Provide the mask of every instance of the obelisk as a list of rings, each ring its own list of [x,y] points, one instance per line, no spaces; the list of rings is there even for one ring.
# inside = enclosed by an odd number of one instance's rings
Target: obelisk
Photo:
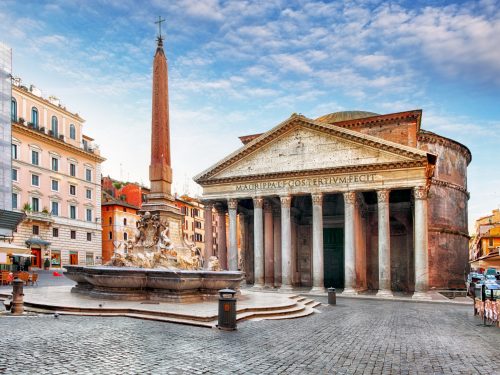
[[[161,33],[161,18],[159,18],[160,31],[157,40],[157,46],[153,64],[152,109],[151,146],[151,162],[149,167],[150,187],[150,194],[147,195],[147,202],[144,203],[141,210],[142,213],[148,211],[153,214],[159,214],[162,219],[169,223],[169,236],[175,245],[179,246],[183,245],[182,234],[182,223],[183,217],[178,207],[175,206],[175,198],[171,195],[172,175],[170,148],[170,132],[169,115],[168,92],[168,66],[166,56],[163,47],[163,39]]]

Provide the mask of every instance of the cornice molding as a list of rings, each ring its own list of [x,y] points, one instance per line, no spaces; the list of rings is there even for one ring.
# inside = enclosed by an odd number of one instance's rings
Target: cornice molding
[[[423,130],[421,130],[417,135],[418,142],[426,142],[432,144],[437,144],[445,146],[458,152],[466,159],[468,166],[472,159],[472,155],[470,150],[464,145],[458,142],[453,140],[431,132]]]
[[[337,174],[355,172],[366,172],[388,170],[411,168],[426,168],[426,161],[409,161],[407,162],[396,162],[376,164],[347,166],[332,168],[315,169],[300,171],[293,171],[269,173],[264,174],[240,176],[231,177],[216,179],[205,179],[196,181],[201,185],[206,186],[227,183],[240,182],[257,181],[269,179],[292,178],[321,175],[326,174]]]
[[[56,145],[63,148],[63,149],[77,153],[99,163],[103,163],[106,159],[100,156],[90,152],[84,150],[69,144],[65,142],[35,130],[27,127],[14,122],[13,121],[12,126],[13,130],[19,131],[21,133],[35,138],[40,138],[49,144]]]

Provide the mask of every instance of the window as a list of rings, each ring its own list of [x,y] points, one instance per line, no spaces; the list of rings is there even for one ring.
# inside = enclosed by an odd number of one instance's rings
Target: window
[[[12,181],[18,181],[18,170],[16,169],[12,169]]]
[[[91,169],[88,169],[88,167],[85,171],[86,181],[87,181],[91,182],[92,180],[92,173]]]
[[[92,190],[90,189],[86,189],[86,198],[88,199],[92,199]]]
[[[113,235],[111,231],[109,231],[108,234],[108,239],[111,240],[113,239]]]
[[[87,241],[92,241],[92,233],[91,232],[87,232]]]
[[[59,191],[59,181],[57,180],[51,180],[51,187],[52,191]]]
[[[70,163],[70,176],[75,177],[76,175],[76,165],[74,163]]]
[[[70,233],[70,238],[72,239],[76,239],[76,232],[75,230],[71,230]]]
[[[51,162],[51,167],[53,171],[58,171],[58,165],[59,159],[57,158],[52,157]]]
[[[59,228],[52,228],[52,236],[55,237],[59,237]]]
[[[75,126],[74,124],[70,124],[70,138],[74,140],[76,139],[76,131]]]
[[[86,212],[86,221],[91,222],[92,220],[92,209],[88,209],[87,207]]]
[[[33,197],[32,198],[32,202],[31,207],[32,211],[37,212],[39,212],[39,198]]]
[[[11,100],[11,121],[16,122],[17,122],[17,103],[16,99],[12,97]]]
[[[128,235],[125,231],[123,235],[124,235],[124,241],[127,241],[128,239]]]
[[[51,204],[51,214],[54,216],[58,216],[59,214],[59,203],[55,201],[52,201]]]
[[[33,225],[32,230],[33,235],[39,235],[39,226],[37,225]]]
[[[18,146],[16,144],[12,144],[12,158],[13,160],[17,160],[18,158]]]
[[[112,225],[113,221],[112,217],[109,217],[109,225]]]
[[[70,185],[69,188],[69,194],[75,196],[76,194],[76,186],[74,185]]]
[[[39,176],[34,174],[32,174],[31,177],[31,185],[33,186],[37,186],[38,188],[39,184]]]
[[[51,134],[56,137],[58,136],[58,121],[56,116],[52,116],[51,123]]]
[[[202,226],[201,222],[197,221],[195,221],[195,228],[200,229],[202,228]]]
[[[128,225],[127,224],[127,219],[125,218],[124,217],[123,222],[124,226]]]
[[[31,122],[33,123],[34,127],[38,128],[39,121],[38,118],[38,111],[36,107],[32,107],[31,116]]]
[[[35,165],[39,165],[39,152],[34,150],[32,150],[32,164]]]
[[[72,205],[70,205],[70,218],[72,219],[76,219],[76,206]]]
[[[493,238],[489,238],[488,241],[488,246],[491,247],[493,246]]]
[[[16,193],[12,193],[12,207],[13,209],[17,209],[18,207],[18,194]]]

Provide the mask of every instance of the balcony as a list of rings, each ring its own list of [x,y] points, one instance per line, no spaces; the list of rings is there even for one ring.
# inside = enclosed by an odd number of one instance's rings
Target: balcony
[[[46,212],[26,211],[25,212],[26,216],[26,220],[31,221],[36,221],[48,223],[53,223],[54,221],[51,214]]]

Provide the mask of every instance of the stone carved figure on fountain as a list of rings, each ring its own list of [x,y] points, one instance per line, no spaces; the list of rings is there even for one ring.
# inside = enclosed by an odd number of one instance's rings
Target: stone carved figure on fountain
[[[116,241],[114,254],[111,260],[107,265],[122,267],[154,268],[179,270],[191,270],[202,269],[203,265],[201,251],[192,243],[185,241],[179,246],[175,247],[169,236],[169,226],[167,222],[161,220],[160,216],[146,211],[136,223],[135,241],[129,240],[128,242]]]

